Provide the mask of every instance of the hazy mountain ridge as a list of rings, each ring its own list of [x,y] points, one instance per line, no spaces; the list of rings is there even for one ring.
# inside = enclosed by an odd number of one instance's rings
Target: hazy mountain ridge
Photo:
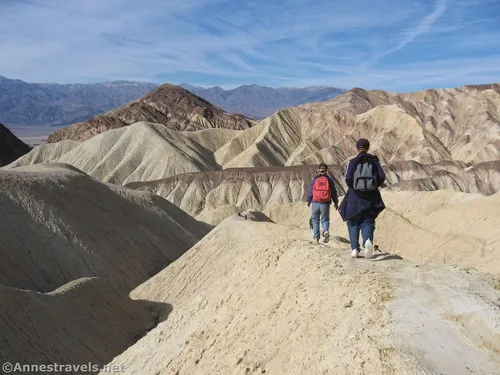
[[[288,87],[272,88],[255,84],[249,85],[243,85],[234,89],[226,90],[218,86],[207,88],[200,87],[187,84],[181,84],[182,87],[204,98],[214,104],[229,112],[240,113],[246,116],[261,119],[270,116],[280,109],[306,103],[327,101],[347,91],[341,88],[325,86],[316,86],[301,88]]]
[[[27,82],[17,79],[10,79],[0,75],[0,120],[7,125],[68,125],[73,123],[85,121],[97,115],[108,111],[137,99],[160,86],[160,84],[129,81],[124,80],[109,82],[82,84],[78,83],[63,84],[53,83],[35,83]],[[332,87],[280,88],[273,88],[257,85],[244,85],[232,90],[225,90],[219,87],[214,87],[207,89],[187,84],[181,86],[229,112],[243,114],[248,117],[263,118],[271,115],[279,109],[304,103],[328,100],[347,90]]]
[[[29,83],[16,79],[15,80],[0,76],[0,118],[3,123],[9,125],[21,124],[28,125],[47,125],[51,124],[58,125],[67,125],[75,122],[82,121],[136,99],[154,89],[157,85],[149,83],[122,81],[86,84]]]

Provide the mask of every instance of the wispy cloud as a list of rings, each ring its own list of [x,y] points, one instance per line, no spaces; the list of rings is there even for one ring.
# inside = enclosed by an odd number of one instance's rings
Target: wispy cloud
[[[32,81],[50,81],[67,82],[123,79],[147,81],[229,86],[247,83],[256,83],[273,86],[316,85],[360,86],[371,88],[406,90],[427,85],[460,85],[473,79],[500,80],[500,56],[493,54],[500,48],[500,26],[491,19],[498,7],[496,0],[443,0],[423,0],[416,2],[393,0],[380,1],[375,8],[371,0],[317,0],[313,2],[302,0],[256,0],[241,2],[226,0],[150,0],[147,5],[131,0],[27,0],[0,2],[0,50],[9,52],[0,54],[0,75]]]
[[[372,63],[377,61],[386,56],[388,56],[397,51],[403,49],[407,45],[413,41],[418,37],[430,31],[432,27],[436,22],[445,12],[447,8],[447,0],[437,0],[433,11],[427,15],[414,26],[409,29],[408,31],[403,34],[403,38],[397,45],[390,49],[374,56],[370,61]]]

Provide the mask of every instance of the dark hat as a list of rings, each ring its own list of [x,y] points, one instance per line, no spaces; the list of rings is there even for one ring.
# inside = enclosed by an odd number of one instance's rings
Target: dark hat
[[[370,142],[368,140],[364,138],[360,138],[356,143],[356,148],[358,149],[362,148],[366,150],[368,150],[370,145]]]

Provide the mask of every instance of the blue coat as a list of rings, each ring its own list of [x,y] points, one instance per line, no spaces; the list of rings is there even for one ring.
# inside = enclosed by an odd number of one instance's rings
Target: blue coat
[[[348,187],[348,190],[344,198],[339,207],[339,213],[344,221],[348,220],[363,212],[369,211],[370,210],[375,218],[385,209],[385,205],[383,201],[379,190],[372,192],[358,192],[353,189],[354,172],[359,161],[368,158],[373,160],[377,168],[378,186],[382,185],[386,177],[384,172],[376,155],[365,153],[360,153],[354,158],[350,160],[346,173],[345,180]]]
[[[332,201],[336,204],[338,204],[338,197],[335,185],[335,183],[331,177],[327,175],[322,176],[326,176],[329,181],[330,185]],[[313,187],[316,180],[320,175],[315,177],[314,177],[308,188],[307,193],[307,202],[309,203],[314,202],[313,197]],[[328,202],[329,206],[332,202]]]

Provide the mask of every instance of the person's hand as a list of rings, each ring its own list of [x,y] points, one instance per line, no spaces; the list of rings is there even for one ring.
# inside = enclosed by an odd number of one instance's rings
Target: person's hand
[[[334,203],[334,206],[335,210],[339,211],[338,210],[338,204],[336,203]]]
[[[311,203],[312,202],[307,202],[307,206],[310,207]]]

